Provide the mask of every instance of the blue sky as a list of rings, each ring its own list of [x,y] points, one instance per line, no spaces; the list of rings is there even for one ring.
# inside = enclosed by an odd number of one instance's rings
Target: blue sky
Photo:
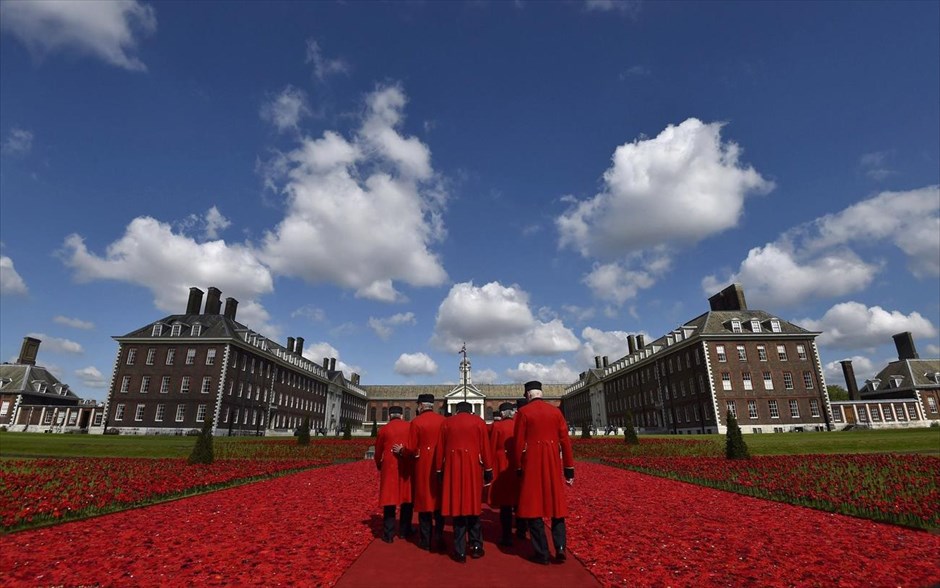
[[[189,286],[215,286],[239,300],[239,320],[270,338],[304,337],[310,359],[332,356],[365,384],[456,382],[459,348],[465,340],[477,382],[571,382],[600,355],[623,356],[628,332],[657,337],[707,310],[707,297],[733,281],[743,283],[749,304],[824,333],[818,340],[829,383],[843,384],[837,361],[852,357],[861,380],[896,356],[891,334],[911,330],[921,356],[940,356],[940,4],[933,2],[787,3],[493,2],[449,3],[3,2],[0,9],[0,360],[13,361],[26,334],[44,339],[39,359],[82,396],[104,399],[117,347],[112,338],[184,308]]]

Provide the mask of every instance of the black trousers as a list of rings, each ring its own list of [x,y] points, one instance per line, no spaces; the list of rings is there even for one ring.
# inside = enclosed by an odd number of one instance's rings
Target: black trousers
[[[432,520],[433,522],[433,537],[438,540],[443,539],[444,527],[444,518],[439,510],[432,512],[421,512],[418,514],[419,534],[419,546],[429,547],[432,536]]]
[[[542,559],[546,559],[550,557],[545,532],[544,523],[542,518],[529,519],[529,531],[531,535],[531,540],[536,556]],[[551,529],[552,537],[556,552],[566,549],[566,527],[564,518],[551,518]]]
[[[471,547],[476,546],[482,547],[482,529],[479,516],[475,515],[470,515],[466,516],[454,516],[455,553],[459,555],[466,555],[466,543],[468,533]]]
[[[410,535],[412,531],[413,503],[404,503],[400,505],[399,514],[399,534],[403,536]],[[396,513],[396,507],[393,505],[383,506],[383,535],[385,539],[389,539],[393,537],[395,529]]]

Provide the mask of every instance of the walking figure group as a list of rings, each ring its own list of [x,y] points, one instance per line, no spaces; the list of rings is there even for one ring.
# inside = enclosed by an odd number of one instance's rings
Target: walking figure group
[[[454,532],[453,559],[461,563],[484,556],[481,517],[483,500],[500,512],[501,546],[512,546],[515,514],[516,538],[530,537],[533,550],[529,560],[545,565],[551,562],[543,518],[550,518],[555,563],[562,563],[567,560],[565,517],[568,511],[564,484],[574,484],[574,463],[568,427],[560,410],[543,400],[541,382],[531,381],[525,384],[525,398],[500,405],[499,416],[489,428],[467,402],[457,403],[455,415],[447,417],[434,412],[434,395],[422,393],[418,399],[417,415],[410,424],[402,420],[403,408],[389,408],[389,422],[379,430],[374,457],[380,476],[379,503],[383,510],[383,542],[394,542],[397,510],[399,538],[409,538],[414,532],[412,521],[414,512],[418,512],[418,547],[424,550],[446,552],[444,530],[445,516],[452,519]]]

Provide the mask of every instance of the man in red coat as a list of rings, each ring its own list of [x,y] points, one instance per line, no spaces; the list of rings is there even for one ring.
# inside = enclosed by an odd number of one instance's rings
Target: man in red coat
[[[440,483],[434,472],[434,458],[440,435],[441,426],[445,420],[443,416],[434,412],[434,396],[430,394],[420,394],[418,398],[417,416],[411,421],[407,443],[403,446],[397,445],[393,447],[393,451],[412,461],[413,471],[412,485],[414,510],[418,513],[419,531],[419,548],[431,550],[432,524],[433,519],[433,534],[437,548],[442,551],[444,547],[444,518],[441,512]]]
[[[512,533],[513,509],[518,504],[519,486],[519,480],[513,460],[514,440],[514,424],[513,417],[515,410],[515,405],[505,401],[499,407],[501,419],[494,421],[490,435],[490,441],[493,453],[494,479],[490,488],[489,503],[491,507],[499,509],[502,535],[499,545],[506,546],[511,546],[513,542]]]
[[[566,532],[565,519],[567,508],[564,483],[573,484],[574,476],[574,460],[566,422],[560,410],[542,399],[541,382],[531,381],[524,384],[528,403],[516,414],[514,433],[515,440],[514,457],[521,478],[519,502],[517,513],[519,517],[529,519],[529,530],[534,551],[532,560],[542,565],[550,562],[543,518],[550,517],[553,542],[556,550],[556,564],[566,561]]]
[[[460,563],[466,562],[466,538],[469,530],[470,556],[475,559],[483,557],[482,532],[479,518],[482,510],[482,487],[491,483],[493,475],[491,460],[491,451],[485,423],[481,418],[471,413],[471,405],[467,402],[461,402],[457,404],[455,415],[446,419],[441,426],[440,439],[435,455],[435,469],[442,482],[441,509],[442,515],[454,517],[455,544],[453,558]]]
[[[397,406],[389,407],[389,422],[379,430],[375,446],[374,459],[380,474],[379,505],[383,508],[383,542],[392,543],[394,535],[396,508],[400,508],[399,537],[408,537],[412,531],[412,498],[410,461],[399,458],[392,451],[394,445],[407,442],[409,426],[402,418],[403,409]]]

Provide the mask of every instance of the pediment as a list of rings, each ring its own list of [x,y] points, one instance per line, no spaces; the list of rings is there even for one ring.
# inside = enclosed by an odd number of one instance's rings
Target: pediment
[[[471,383],[466,386],[466,397],[476,399],[485,399],[485,395]],[[452,398],[464,398],[464,385],[458,385],[445,395],[445,398],[451,399]]]

